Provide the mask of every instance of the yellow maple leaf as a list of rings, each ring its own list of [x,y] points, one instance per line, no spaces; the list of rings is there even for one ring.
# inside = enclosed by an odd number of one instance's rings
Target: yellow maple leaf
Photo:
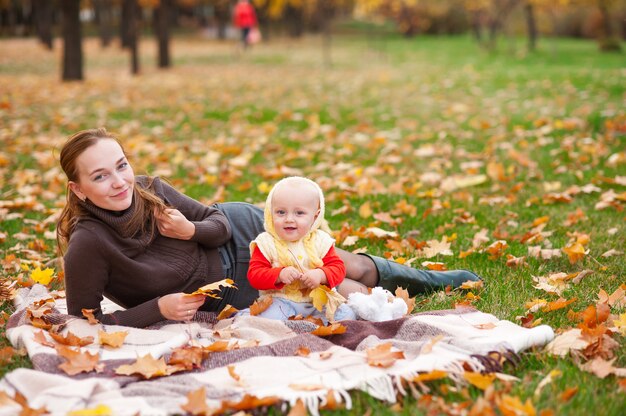
[[[78,410],[70,411],[67,416],[106,416],[114,414],[111,408],[102,404],[95,406],[97,407]]]
[[[30,273],[30,277],[32,280],[43,285],[48,285],[52,279],[54,274],[54,269],[48,268],[42,270],[38,267]]]
[[[626,336],[626,313],[623,313],[619,315],[619,319],[613,320],[613,323],[617,329],[618,329],[622,336]]]

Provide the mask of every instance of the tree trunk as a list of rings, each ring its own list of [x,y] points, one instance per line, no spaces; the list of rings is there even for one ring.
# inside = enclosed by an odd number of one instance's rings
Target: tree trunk
[[[53,49],[52,24],[54,11],[52,1],[48,0],[33,0],[33,9],[36,31],[38,38],[49,50]]]
[[[128,14],[127,31],[128,29],[128,48],[130,53],[131,63],[131,72],[133,75],[137,75],[140,69],[138,51],[138,22],[139,6],[136,0],[124,0],[123,8],[127,8]]]
[[[112,29],[111,25],[112,17],[112,12],[111,7],[113,6],[108,5],[106,0],[92,0],[95,12],[95,18],[101,42],[101,45],[104,49],[110,45],[112,38]]]
[[[63,48],[63,62],[62,79],[66,81],[83,79],[82,60],[81,28],[80,24],[79,13],[80,7],[79,0],[60,0],[62,12],[62,27],[64,47]]]
[[[613,32],[611,22],[611,17],[605,0],[600,0],[598,5],[600,12],[602,16],[603,24],[604,38],[608,39],[613,37]]]
[[[160,4],[154,11],[154,25],[156,34],[158,41],[158,68],[167,68],[171,66],[170,62],[169,43],[170,39],[169,32],[169,20],[171,8],[170,0],[160,0]]]
[[[134,13],[132,9],[133,7],[133,2],[127,0],[123,0],[121,7],[120,26],[119,25],[120,34],[120,43],[122,48],[130,48],[130,40],[131,24]]]
[[[528,36],[528,51],[535,51],[536,47],[537,37],[538,36],[533,3],[526,3],[525,8],[526,20],[527,24]]]

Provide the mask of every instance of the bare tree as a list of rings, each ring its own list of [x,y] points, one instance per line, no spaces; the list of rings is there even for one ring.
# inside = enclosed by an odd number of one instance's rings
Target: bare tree
[[[62,78],[64,81],[77,80],[83,80],[82,40],[82,35],[79,15],[80,7],[80,0],[60,0],[62,15],[63,51],[63,63]]]

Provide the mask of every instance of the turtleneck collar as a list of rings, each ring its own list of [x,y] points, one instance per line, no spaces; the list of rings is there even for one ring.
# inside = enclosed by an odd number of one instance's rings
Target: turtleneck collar
[[[130,207],[123,211],[113,211],[104,209],[97,206],[88,200],[83,201],[79,199],[79,205],[93,216],[111,227],[119,234],[124,237],[132,237],[124,234],[126,233],[126,227],[135,210],[135,197],[133,197]]]

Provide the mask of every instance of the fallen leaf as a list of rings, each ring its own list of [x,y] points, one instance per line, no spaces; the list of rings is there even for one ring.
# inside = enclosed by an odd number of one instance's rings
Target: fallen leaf
[[[578,387],[570,387],[572,388],[568,388],[559,395],[559,400],[564,403],[570,401],[573,396],[577,394],[578,390]]]
[[[464,378],[471,384],[477,387],[482,390],[484,390],[491,385],[496,378],[496,375],[492,373],[483,374],[475,372],[470,372],[466,371],[464,374]]]
[[[86,317],[89,323],[89,324],[94,325],[99,323],[99,322],[95,317],[93,313],[96,310],[94,309],[81,309],[81,312],[84,317]]]
[[[391,351],[392,345],[391,343],[381,343],[374,347],[366,349],[367,362],[370,366],[374,366],[386,368],[392,366],[399,359],[404,359],[404,353],[401,351]]]
[[[210,409],[206,402],[206,390],[204,386],[187,394],[187,403],[181,405],[181,409],[190,414],[196,416],[209,416],[215,414],[215,409]]]
[[[137,374],[142,376],[143,378],[148,379],[155,377],[170,375],[170,373],[163,357],[159,358],[158,360],[152,357],[152,355],[148,353],[142,357],[140,357],[132,364],[128,364],[122,365],[115,369],[115,373],[119,375],[130,375]]]
[[[67,335],[65,336],[50,329],[49,334],[56,342],[64,345],[73,346],[84,346],[93,343],[94,339],[91,335],[83,338],[81,338],[68,331]]]
[[[54,270],[49,268],[42,270],[38,267],[30,273],[30,277],[32,280],[43,285],[48,285],[52,279],[54,274]]]
[[[318,336],[327,336],[345,333],[347,329],[345,326],[339,323],[333,323],[327,326],[318,326],[315,330],[310,333]]]
[[[99,363],[99,357],[98,353],[92,354],[88,352],[83,352],[66,347],[62,345],[56,346],[57,353],[62,357],[66,359],[66,361],[58,366],[62,370],[67,374],[72,376],[84,372],[89,372],[93,371],[100,372],[104,369],[104,365]]]
[[[412,379],[412,381],[417,382],[430,381],[442,379],[447,377],[448,373],[446,371],[438,370],[434,370],[429,372],[419,374]]]
[[[260,314],[268,308],[273,302],[273,298],[270,296],[265,296],[260,298],[259,298],[253,302],[253,303],[250,307],[250,315],[255,316],[259,315]]]
[[[239,311],[238,309],[229,304],[223,309],[220,312],[217,317],[217,320],[221,320],[229,318],[235,314]]]
[[[99,341],[100,345],[102,345],[114,348],[118,348],[122,346],[127,335],[128,335],[128,331],[121,331],[113,332],[109,333],[102,330],[98,330]]]
[[[78,410],[74,410],[67,413],[67,416],[109,416],[113,414],[113,410],[110,407],[103,404],[100,404],[93,408],[89,408]]]

